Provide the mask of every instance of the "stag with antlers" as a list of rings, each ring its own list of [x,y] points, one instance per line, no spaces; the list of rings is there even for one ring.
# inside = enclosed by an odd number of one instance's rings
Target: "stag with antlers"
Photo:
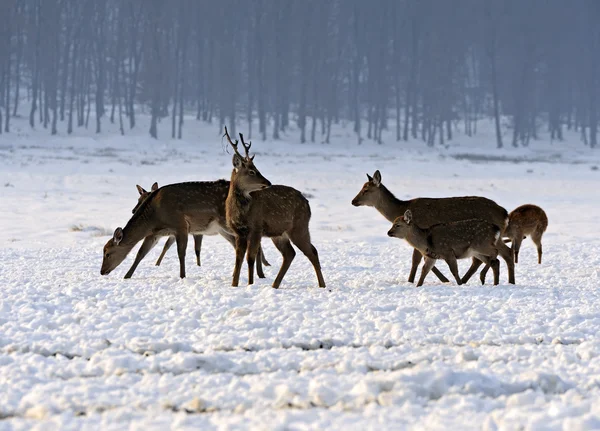
[[[280,185],[274,185],[262,175],[253,163],[254,157],[249,154],[251,143],[246,144],[241,133],[239,135],[245,153],[244,157],[238,150],[238,140],[232,142],[226,127],[224,136],[234,150],[233,167],[228,195],[226,201],[226,221],[236,238],[236,258],[232,282],[232,286],[238,286],[243,259],[246,254],[248,269],[248,284],[253,284],[253,270],[262,236],[270,237],[283,258],[283,262],[272,288],[279,287],[296,253],[291,244],[296,245],[312,263],[316,273],[319,287],[325,287],[317,250],[310,241],[309,224],[311,214],[309,202],[299,191],[291,187]]]

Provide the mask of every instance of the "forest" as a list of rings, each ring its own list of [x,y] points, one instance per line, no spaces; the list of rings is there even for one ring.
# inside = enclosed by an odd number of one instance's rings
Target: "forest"
[[[545,132],[552,140],[561,141],[565,130],[577,131],[583,145],[598,146],[600,2],[591,0],[201,0],[2,0],[0,10],[0,133],[11,133],[11,118],[27,117],[32,128],[46,128],[49,134],[70,134],[77,128],[89,128],[100,134],[107,122],[117,124],[122,135],[137,127],[139,115],[148,115],[150,136],[182,139],[187,121],[201,121],[228,127],[233,136],[238,130],[255,139],[278,139],[290,126],[299,129],[299,142],[329,142],[332,124],[342,123],[353,129],[359,143],[369,140],[380,143],[385,130],[399,142],[417,138],[427,145],[442,145],[458,131],[472,137],[483,119],[493,121],[497,146],[526,146]]]

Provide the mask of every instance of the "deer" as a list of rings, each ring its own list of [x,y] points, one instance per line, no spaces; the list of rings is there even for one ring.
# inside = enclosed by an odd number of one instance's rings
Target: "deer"
[[[499,262],[497,258],[499,253],[506,262],[510,271],[513,264],[511,251],[501,239],[502,228],[488,221],[477,219],[472,219],[436,224],[427,228],[419,228],[409,208],[405,213],[394,220],[392,228],[388,232],[388,236],[406,240],[410,245],[421,252],[425,260],[417,286],[422,286],[426,276],[435,264],[437,259],[444,259],[448,265],[458,285],[463,284],[458,272],[457,259],[472,257],[492,267],[494,274],[494,285],[499,284]]]
[[[134,215],[136,211],[145,200],[147,199],[151,192],[158,190],[158,183],[154,181],[149,192],[139,185],[135,185],[140,195],[138,199],[137,205],[133,208],[132,212]],[[193,235],[194,241],[194,247],[196,258],[197,266],[201,266],[200,254],[203,237],[200,233],[199,235]],[[169,236],[158,259],[155,264],[156,266],[160,266],[161,263],[167,251],[168,251],[175,241],[175,236]]]
[[[232,286],[238,287],[243,258],[246,254],[248,269],[248,285],[254,284],[253,267],[262,237],[270,237],[273,243],[283,256],[282,265],[271,287],[278,289],[296,254],[292,242],[307,257],[314,267],[319,287],[326,287],[322,272],[317,250],[311,242],[309,227],[311,212],[308,200],[296,189],[282,185],[274,185],[260,173],[253,161],[255,156],[250,157],[251,142],[245,143],[243,134],[239,134],[246,156],[242,156],[238,150],[238,139],[233,143],[225,126],[225,135],[234,152],[232,160],[233,168],[225,207],[227,224],[235,236],[236,259],[232,279]]]
[[[163,236],[173,236],[177,244],[177,250],[180,263],[180,278],[186,278],[185,259],[188,235],[222,235],[230,244],[235,245],[234,235],[227,227],[225,216],[225,201],[229,188],[229,181],[219,180],[208,182],[189,182],[166,185],[151,192],[137,207],[135,212],[124,228],[118,227],[104,247],[100,275],[107,275],[119,266],[135,245],[143,239],[142,244],[131,267],[124,278],[129,280],[141,261]],[[265,278],[259,261],[257,272],[259,278]]]
[[[383,185],[380,171],[376,170],[373,176],[367,175],[368,180],[352,201],[353,206],[372,206],[391,223],[410,209],[420,228],[427,228],[440,223],[446,223],[470,219],[482,219],[498,226],[503,232],[506,227],[508,219],[508,212],[494,201],[483,197],[471,196],[440,198],[416,198],[408,200],[401,200],[395,197],[392,192]],[[418,266],[424,255],[415,247],[412,257],[412,263],[408,281],[414,283]],[[473,258],[472,264],[468,271],[469,277],[463,277],[463,285],[474,274],[481,264],[480,260]],[[448,282],[447,278],[434,266],[431,269],[442,282]],[[509,282],[514,284],[514,274],[508,262],[509,268]]]
[[[529,235],[537,248],[538,256],[538,264],[542,263],[542,246],[541,239],[548,226],[548,219],[544,210],[538,206],[531,204],[525,204],[514,209],[509,215],[508,225],[503,234],[504,242],[511,242],[511,251],[513,254],[515,264],[518,264],[518,255],[522,241]],[[486,274],[489,269],[487,264],[481,274],[482,285],[484,283]]]
[[[504,237],[508,238],[512,243],[512,248],[514,255],[514,261],[518,264],[518,256],[522,242],[527,236],[531,236],[532,240],[536,246],[538,255],[538,264],[542,264],[542,246],[541,239],[547,228],[548,224],[548,219],[544,210],[538,206],[531,204],[525,204],[514,209],[509,215],[509,219],[507,228],[504,233]]]

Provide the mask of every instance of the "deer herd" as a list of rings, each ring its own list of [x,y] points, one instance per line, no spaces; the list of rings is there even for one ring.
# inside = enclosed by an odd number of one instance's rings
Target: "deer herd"
[[[311,212],[309,202],[303,194],[294,188],[282,185],[274,185],[259,172],[250,153],[251,145],[239,134],[244,153],[238,151],[239,140],[232,141],[226,128],[224,134],[233,150],[233,169],[230,180],[176,183],[160,187],[154,182],[149,192],[137,185],[140,196],[131,218],[124,228],[118,227],[104,247],[101,274],[106,275],[119,266],[137,243],[144,240],[125,278],[131,278],[140,262],[163,236],[169,237],[155,265],[159,266],[167,250],[176,242],[180,266],[180,278],[186,277],[185,260],[188,236],[193,235],[197,266],[201,265],[200,255],[203,236],[220,234],[235,248],[235,262],[231,286],[238,286],[244,255],[248,266],[248,284],[253,284],[255,263],[257,277],[265,278],[263,266],[270,266],[262,252],[261,237],[269,237],[282,255],[283,261],[272,287],[279,287],[296,254],[292,243],[305,255],[314,267],[319,287],[326,287],[317,250],[311,242],[309,227]],[[540,207],[528,204],[520,206],[510,213],[490,199],[482,197],[417,198],[405,201],[397,199],[382,183],[381,172],[375,171],[352,201],[353,206],[372,206],[393,224],[387,236],[403,239],[413,248],[412,265],[408,281],[414,283],[419,263],[424,260],[417,286],[422,286],[430,270],[443,282],[449,281],[435,266],[437,259],[445,260],[458,285],[465,284],[481,265],[486,264],[479,275],[483,285],[489,268],[493,270],[494,286],[499,283],[499,255],[506,264],[509,283],[515,284],[515,269],[522,240],[529,235],[537,248],[539,264],[542,258],[541,238],[548,225],[547,215]],[[471,266],[461,279],[458,270],[457,259],[473,258]]]

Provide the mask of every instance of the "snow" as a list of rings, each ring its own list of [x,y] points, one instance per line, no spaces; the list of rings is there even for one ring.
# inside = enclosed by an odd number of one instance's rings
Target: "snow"
[[[290,185],[310,195],[312,240],[319,253],[328,288],[317,289],[315,273],[307,259],[298,253],[279,290],[270,287],[282,258],[267,238],[261,243],[272,266],[265,268],[267,278],[247,287],[245,267],[239,289],[230,287],[234,258],[231,246],[219,236],[204,237],[201,268],[197,267],[191,243],[187,249],[187,278],[180,281],[175,246],[167,254],[160,268],[154,266],[164,240],[149,254],[129,281],[122,278],[134,259],[135,250],[110,276],[99,276],[103,246],[117,226],[125,225],[138,198],[135,186],[230,177],[231,162],[216,126],[201,125],[191,120],[186,123],[186,141],[151,140],[143,130],[120,138],[113,133],[55,137],[15,125],[13,134],[0,135],[0,291],[0,429],[392,429],[577,430],[600,429],[600,228],[596,222],[600,205],[600,154],[583,147],[575,138],[565,143],[534,142],[530,148],[496,150],[491,135],[455,138],[448,147],[431,149],[419,142],[395,143],[390,135],[383,146],[366,141],[358,147],[350,127],[334,129],[331,144],[298,144],[295,130],[278,142],[254,140],[257,167],[271,182]],[[391,224],[372,208],[355,208],[349,203],[376,168],[382,172],[382,181],[397,197],[479,195],[492,198],[509,210],[527,202],[542,206],[549,216],[542,266],[529,238],[523,243],[514,286],[507,283],[504,263],[499,286],[479,285],[476,276],[465,286],[440,283],[431,274],[421,289],[407,282],[412,249],[402,241],[385,235]],[[460,261],[461,274],[470,262]],[[439,269],[450,275],[443,261]]]

